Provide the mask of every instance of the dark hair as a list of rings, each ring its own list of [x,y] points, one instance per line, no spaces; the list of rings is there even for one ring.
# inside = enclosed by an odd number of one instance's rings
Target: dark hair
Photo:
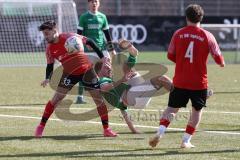
[[[54,20],[48,20],[50,21],[46,21],[43,23],[38,27],[39,31],[42,31],[46,29],[52,30],[52,29],[56,28],[56,22],[52,21]]]
[[[202,21],[204,15],[204,11],[200,5],[196,4],[192,4],[188,5],[185,11],[185,14],[188,20],[193,23],[197,23]]]

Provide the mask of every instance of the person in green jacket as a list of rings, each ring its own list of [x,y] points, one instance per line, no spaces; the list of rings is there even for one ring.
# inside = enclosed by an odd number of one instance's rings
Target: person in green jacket
[[[89,10],[81,15],[79,19],[79,24],[77,30],[77,34],[85,36],[91,38],[103,53],[105,57],[111,58],[110,54],[111,55],[115,55],[116,53],[110,34],[108,22],[106,15],[100,12],[99,11],[100,4],[100,0],[88,0],[88,2]],[[92,48],[85,46],[85,52],[89,57],[89,58],[94,64],[98,59],[97,55],[94,52]],[[77,98],[76,103],[79,104],[84,104],[85,102],[83,99],[83,88],[81,83],[79,83],[78,97]]]

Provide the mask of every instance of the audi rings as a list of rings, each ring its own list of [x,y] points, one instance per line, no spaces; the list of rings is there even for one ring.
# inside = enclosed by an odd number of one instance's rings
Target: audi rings
[[[133,25],[130,24],[124,25],[121,24],[115,25],[110,24],[109,27],[111,34],[113,42],[119,42],[117,41],[121,38],[126,39],[132,42],[133,43],[140,44],[144,42],[146,40],[147,36],[147,32],[146,28],[142,25],[141,24]]]

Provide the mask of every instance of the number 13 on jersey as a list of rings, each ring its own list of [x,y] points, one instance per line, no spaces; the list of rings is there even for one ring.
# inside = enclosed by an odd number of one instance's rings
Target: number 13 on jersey
[[[187,50],[185,54],[185,58],[189,58],[191,64],[192,62],[193,64],[193,51],[194,43],[195,42],[191,41],[188,46]]]

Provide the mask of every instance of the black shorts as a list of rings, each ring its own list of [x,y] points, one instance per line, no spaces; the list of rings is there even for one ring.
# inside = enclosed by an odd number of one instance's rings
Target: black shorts
[[[86,90],[99,89],[100,87],[99,80],[97,75],[93,69],[89,69],[88,71],[83,74],[79,75],[71,75],[64,73],[63,74],[60,81],[58,85],[58,87],[61,87],[70,91],[74,85],[78,83],[79,82],[81,82],[85,89]]]
[[[176,88],[176,86],[173,91],[169,94],[169,98],[168,105],[170,107],[177,108],[186,107],[187,104],[190,98],[192,104],[192,108],[193,106],[196,110],[200,110],[204,107],[206,107],[207,91],[207,89],[199,90],[192,90]]]

